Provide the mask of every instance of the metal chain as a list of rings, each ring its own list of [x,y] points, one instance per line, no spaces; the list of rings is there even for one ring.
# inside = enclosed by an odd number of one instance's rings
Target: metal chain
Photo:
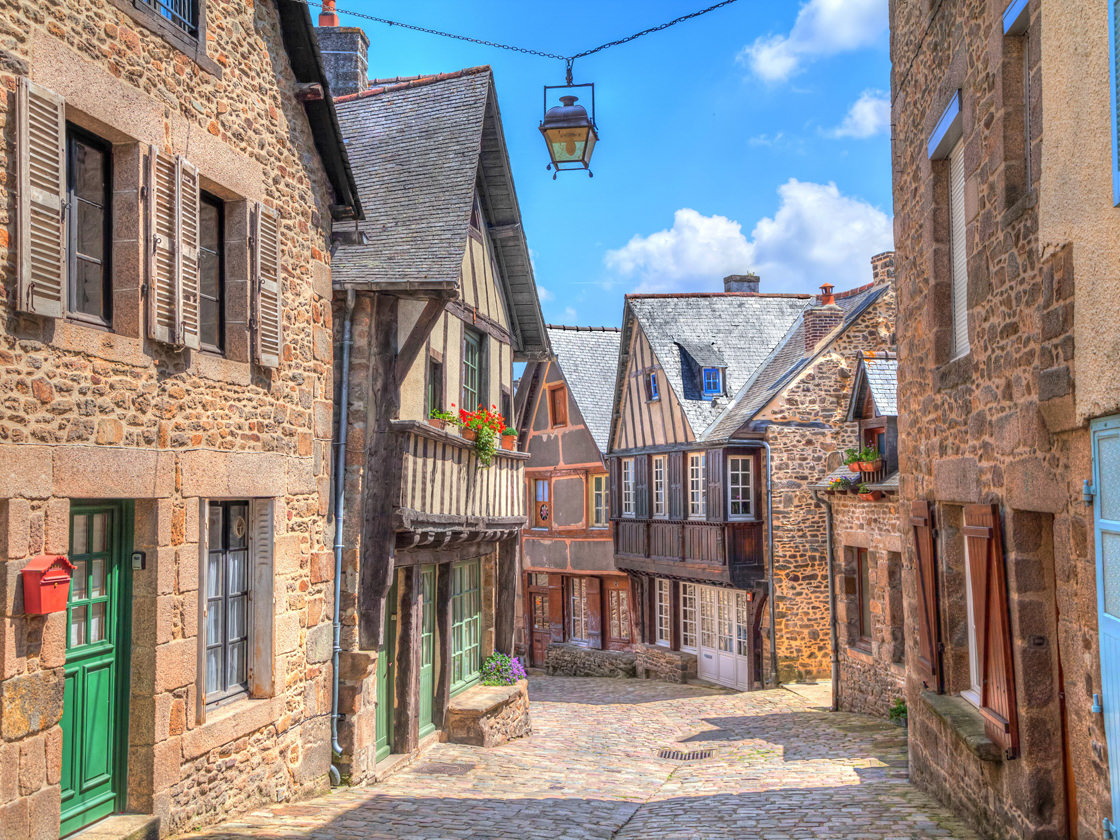
[[[519,53],[557,60],[566,62],[569,84],[571,80],[571,68],[574,60],[589,56],[612,47],[624,44],[646,35],[661,31],[691,19],[701,16],[738,1],[739,0],[723,0],[716,4],[639,32],[624,38],[604,43],[594,48],[568,56],[471,37],[386,19],[363,13],[342,9],[335,9],[335,13],[346,14],[390,26],[396,26],[413,31],[449,38]],[[322,7],[323,3],[318,0],[294,0],[308,6]]]

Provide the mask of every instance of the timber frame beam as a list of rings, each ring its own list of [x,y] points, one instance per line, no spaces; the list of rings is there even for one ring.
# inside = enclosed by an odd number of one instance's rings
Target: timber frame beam
[[[402,382],[439,318],[445,310],[449,302],[455,298],[451,295],[441,295],[429,299],[405,341],[397,353],[395,375],[398,383]]]

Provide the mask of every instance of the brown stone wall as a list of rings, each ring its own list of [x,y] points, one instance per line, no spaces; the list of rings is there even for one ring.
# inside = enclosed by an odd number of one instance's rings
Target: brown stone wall
[[[636,660],[636,675],[640,678],[657,679],[673,683],[685,683],[697,677],[697,658],[695,654],[681,651],[675,651],[662,645],[640,643],[634,645]]]
[[[18,572],[41,551],[67,553],[70,499],[135,499],[133,545],[147,554],[147,568],[132,575],[133,626],[127,809],[160,815],[164,832],[191,828],[264,802],[321,790],[329,762],[329,671],[330,573],[327,524],[331,375],[328,249],[330,195],[294,85],[274,4],[208,0],[208,41],[197,62],[122,11],[125,3],[90,0],[56,4],[20,0],[0,13],[3,52],[0,64],[0,171],[0,532],[0,764],[18,769],[19,785],[0,785],[0,824],[11,838],[58,835],[65,619],[24,617]],[[14,91],[19,76],[26,76],[66,98],[66,117],[112,142],[114,167],[113,322],[111,331],[15,313]],[[149,143],[198,165],[204,186],[227,201],[227,352],[225,357],[167,348],[146,339],[140,286],[143,245],[139,186]],[[274,617],[269,685],[255,686],[252,698],[202,713],[198,693],[199,505],[213,498],[256,498],[273,500]],[[249,363],[246,209],[258,200],[280,211],[285,343],[279,368],[267,371]]]
[[[1002,4],[975,0],[927,9],[923,3],[892,4],[894,186],[899,287],[899,367],[901,532],[908,536],[910,503],[921,498],[934,504],[946,695],[929,698],[914,665],[917,647],[915,554],[909,536],[903,541],[911,766],[914,781],[968,816],[978,828],[993,837],[1095,836],[1110,810],[1102,718],[1091,713],[1092,694],[1100,685],[1091,511],[1080,499],[1080,481],[1092,474],[1087,430],[1074,412],[1077,383],[1074,338],[1074,256],[1079,250],[1077,225],[1061,227],[1064,240],[1038,241],[1038,214],[1042,140],[1053,118],[1061,125],[1072,115],[1063,97],[1054,112],[1043,113],[1041,91],[1049,85],[1039,56],[1052,35],[1037,3],[1031,3],[1030,38],[1003,36]],[[962,504],[996,503],[1002,517],[1021,752],[1015,759],[969,749],[965,736],[977,715],[958,694],[968,683],[967,635],[964,626]],[[947,162],[928,160],[927,141],[953,92],[960,89],[962,105],[970,354],[950,361]],[[1085,55],[1066,50],[1056,60],[1091,88]],[[1080,220],[1094,216],[1091,197],[1069,180]],[[1077,121],[1075,155],[1087,154],[1080,138],[1094,136]],[[1029,104],[1023,86],[1024,49],[1032,83]],[[1076,790],[1076,826],[1067,792]],[[1102,204],[1096,212],[1112,215],[1113,207]],[[1025,142],[1028,107],[1031,135]]]
[[[852,494],[825,496],[831,505],[833,517],[833,560],[837,607],[839,678],[838,700],[840,709],[885,717],[896,699],[904,697],[905,653],[903,611],[901,542],[897,498],[892,494],[876,502],[867,502]],[[852,551],[859,548],[866,549],[868,554],[870,589],[867,595],[870,604],[872,625],[869,639],[860,640],[857,571]]]
[[[844,449],[856,445],[858,434],[846,417],[859,352],[891,349],[894,337],[895,295],[890,288],[791,384],[759,416],[769,424],[766,434],[771,446],[776,633],[780,681],[828,677],[830,672],[828,592],[824,509],[814,499],[810,487],[839,464]]]

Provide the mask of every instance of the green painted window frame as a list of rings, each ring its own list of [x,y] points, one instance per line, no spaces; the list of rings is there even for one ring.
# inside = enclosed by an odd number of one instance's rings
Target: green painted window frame
[[[485,349],[483,337],[479,332],[464,328],[462,363],[461,407],[468,411],[474,411],[480,407],[485,407],[487,396],[485,392]]]
[[[451,636],[450,693],[454,695],[478,683],[480,679],[481,663],[481,564],[479,559],[457,562],[451,565]]]

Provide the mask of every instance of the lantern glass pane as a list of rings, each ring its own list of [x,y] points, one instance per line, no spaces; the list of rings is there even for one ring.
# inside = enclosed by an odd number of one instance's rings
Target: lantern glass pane
[[[545,133],[547,138],[552,159],[557,163],[582,162],[587,144],[589,127],[546,129]]]

